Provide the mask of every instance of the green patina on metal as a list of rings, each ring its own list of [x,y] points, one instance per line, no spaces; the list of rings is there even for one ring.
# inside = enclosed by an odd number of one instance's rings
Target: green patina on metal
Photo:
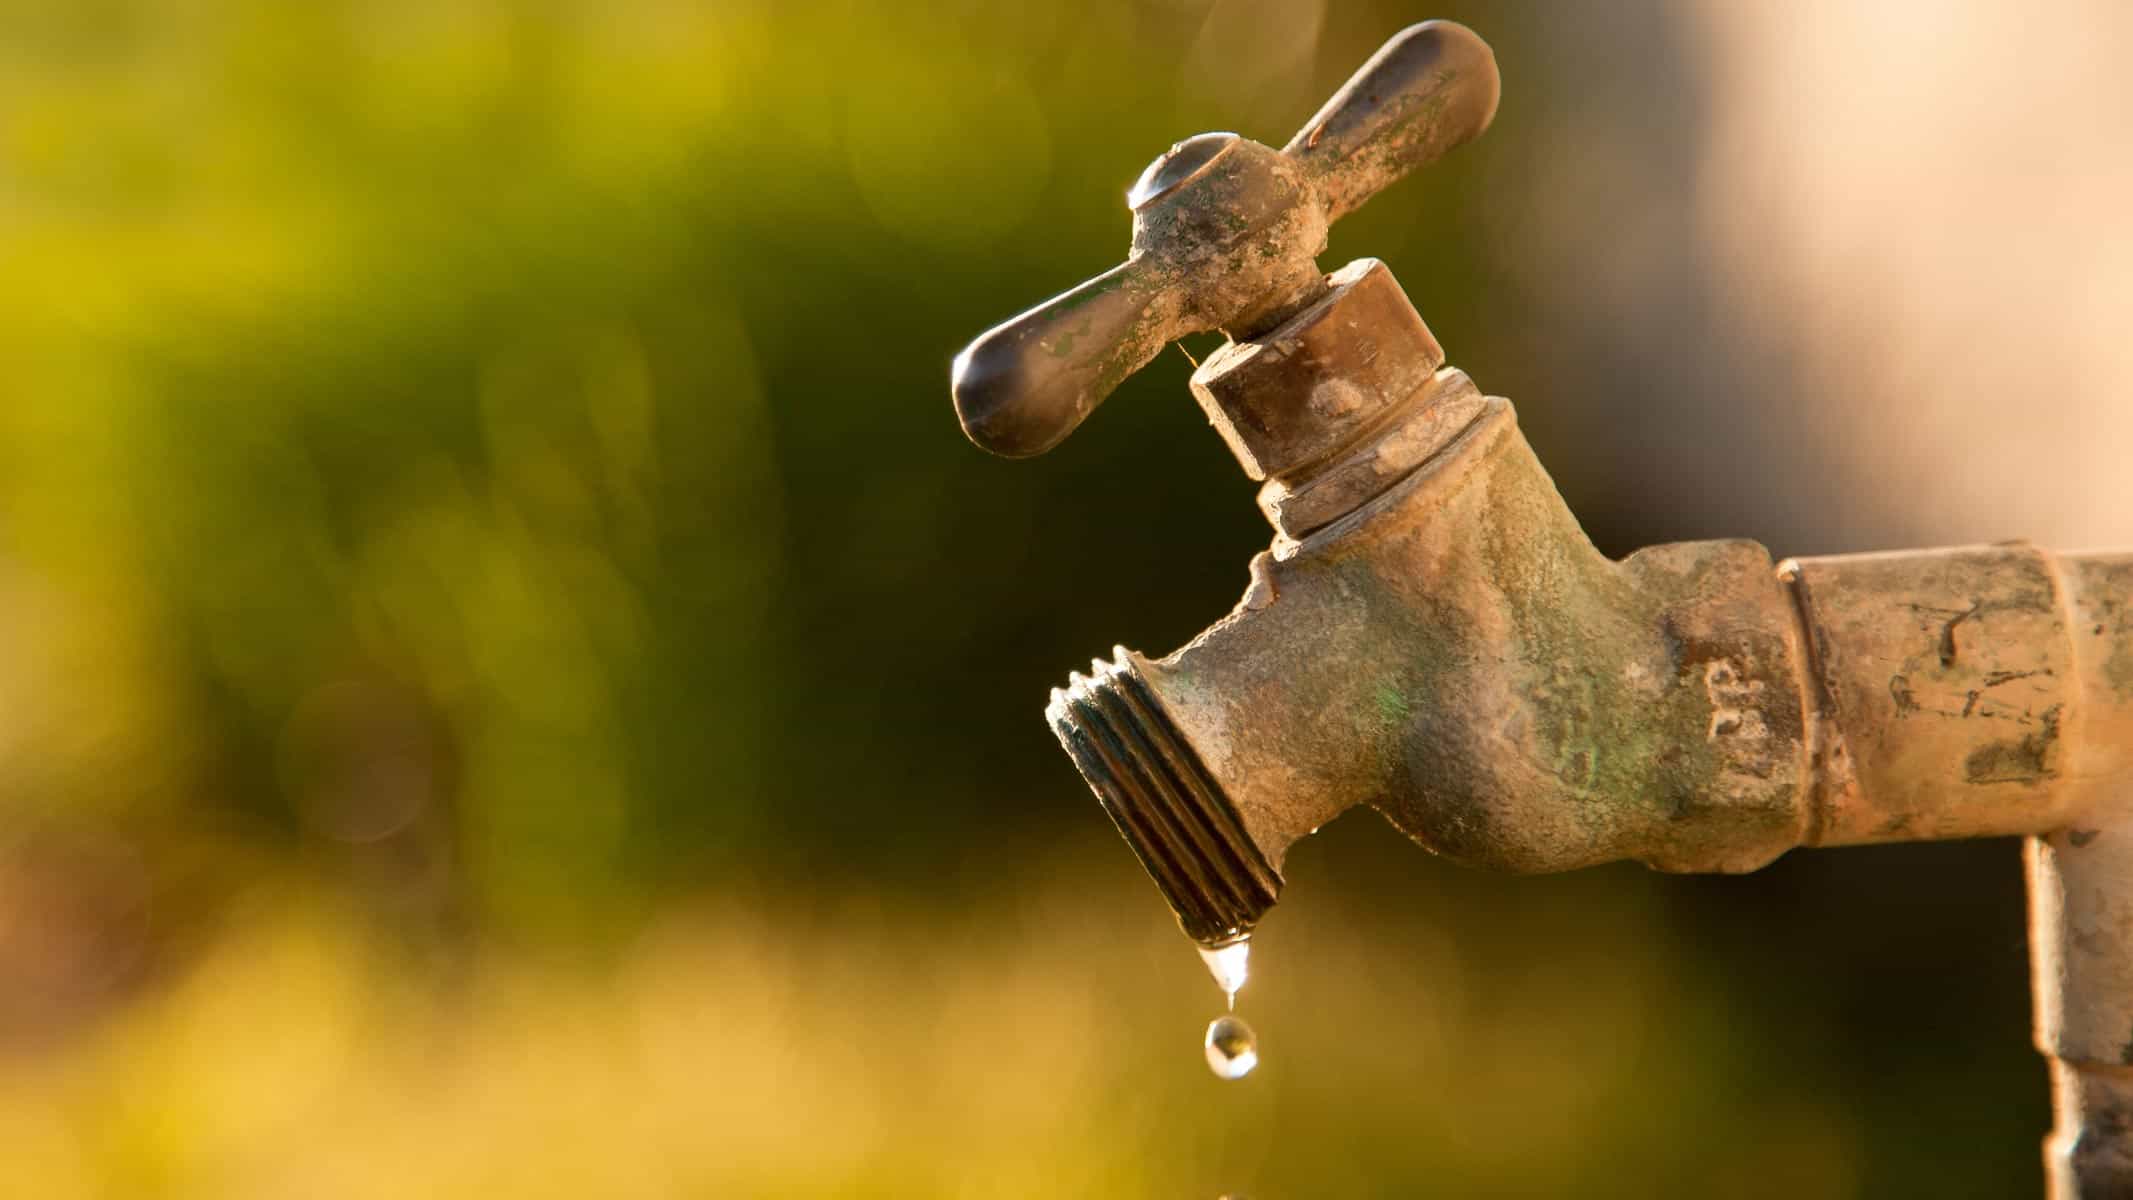
[[[1381,683],[1374,694],[1377,713],[1383,721],[1394,724],[1404,724],[1413,709],[1400,689],[1393,684]]]

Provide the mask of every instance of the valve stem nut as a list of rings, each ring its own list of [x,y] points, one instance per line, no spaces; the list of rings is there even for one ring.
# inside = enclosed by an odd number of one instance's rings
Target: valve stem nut
[[[1382,261],[1364,257],[1327,276],[1328,293],[1277,327],[1253,339],[1225,344],[1200,365],[1190,381],[1193,394],[1252,480],[1301,475],[1357,443],[1425,387],[1445,360],[1445,353]]]

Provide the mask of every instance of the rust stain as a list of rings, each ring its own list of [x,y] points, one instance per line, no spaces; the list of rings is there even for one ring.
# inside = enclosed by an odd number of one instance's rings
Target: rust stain
[[[2010,782],[2031,783],[2056,778],[2056,772],[2046,762],[2059,736],[2061,706],[2055,705],[2041,715],[2041,729],[2017,739],[1992,742],[1976,748],[1965,761],[1965,779],[1973,785]]]
[[[1982,605],[1974,600],[1969,608],[1955,613],[1944,624],[1941,630],[1938,645],[1939,661],[1943,668],[1952,667],[1958,659],[1958,648],[1955,636],[1955,630],[1962,622],[1977,616]]]
[[[2017,680],[2038,677],[2050,677],[2054,672],[2049,668],[2038,668],[2029,670],[2004,670],[1991,672],[1984,677],[1983,686],[1988,689]]]

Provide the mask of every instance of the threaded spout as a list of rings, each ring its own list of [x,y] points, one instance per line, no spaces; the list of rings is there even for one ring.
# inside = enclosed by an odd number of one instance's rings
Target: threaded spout
[[[1131,652],[1117,646],[1115,662],[1095,661],[1090,676],[1072,675],[1067,688],[1054,690],[1046,715],[1062,745],[1176,913],[1186,934],[1203,945],[1218,946],[1245,938],[1278,896],[1282,881],[1247,833],[1230,801],[1133,667]]]

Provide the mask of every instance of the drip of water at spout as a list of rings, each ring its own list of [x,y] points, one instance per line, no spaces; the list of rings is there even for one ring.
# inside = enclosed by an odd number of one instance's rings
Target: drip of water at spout
[[[1255,1034],[1248,1024],[1234,1014],[1236,994],[1247,982],[1249,975],[1249,942],[1241,939],[1219,947],[1197,946],[1198,952],[1227,998],[1229,1011],[1208,1024],[1203,1046],[1207,1062],[1216,1075],[1225,1080],[1241,1079],[1255,1068],[1259,1060]]]
[[[1209,1024],[1204,1041],[1204,1049],[1207,1062],[1216,1075],[1225,1080],[1240,1080],[1255,1068],[1259,1059],[1255,1034],[1248,1024],[1232,1014],[1224,1014]]]
[[[1236,994],[1247,983],[1249,972],[1249,941],[1240,939],[1220,947],[1210,948],[1203,946],[1195,947],[1219,986],[1226,994],[1230,1009],[1234,1011]]]

